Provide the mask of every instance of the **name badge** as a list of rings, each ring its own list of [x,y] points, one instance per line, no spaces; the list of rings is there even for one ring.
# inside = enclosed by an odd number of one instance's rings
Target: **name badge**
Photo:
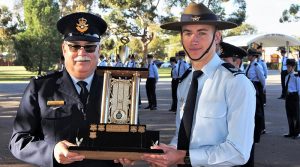
[[[58,100],[56,101],[47,101],[47,106],[63,106],[65,103],[66,102],[62,100]]]

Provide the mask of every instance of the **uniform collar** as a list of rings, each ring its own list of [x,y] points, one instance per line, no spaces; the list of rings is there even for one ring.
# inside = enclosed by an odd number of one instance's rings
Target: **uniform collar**
[[[70,76],[72,80],[74,85],[76,86],[78,81],[85,81],[87,84],[87,88],[90,92],[90,89],[92,81],[94,74],[93,72],[91,75],[83,80],[79,80],[71,75]]]
[[[216,53],[215,53],[212,58],[202,69],[203,73],[210,78],[212,78],[214,74],[217,70],[217,69],[223,62]],[[194,69],[193,70],[194,72]]]

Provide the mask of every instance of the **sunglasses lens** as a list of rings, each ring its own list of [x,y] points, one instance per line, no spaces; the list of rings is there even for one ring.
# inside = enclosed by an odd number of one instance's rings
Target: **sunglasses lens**
[[[95,52],[95,50],[97,46],[98,45],[88,45],[84,46],[78,45],[74,45],[68,44],[69,48],[70,51],[73,52],[78,52],[78,51],[82,46],[86,52],[91,53]]]
[[[69,43],[68,47],[69,45],[69,50],[72,52],[76,52],[82,47],[79,45],[70,45]]]
[[[95,52],[95,50],[97,46],[98,45],[87,45],[85,46],[84,47],[85,51],[89,53],[91,53]]]

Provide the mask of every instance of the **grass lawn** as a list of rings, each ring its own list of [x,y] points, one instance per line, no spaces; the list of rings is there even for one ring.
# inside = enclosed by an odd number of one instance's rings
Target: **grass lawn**
[[[24,67],[22,66],[0,66],[0,82],[4,83],[5,82],[20,82],[29,81],[30,78],[37,75],[37,73],[30,72],[26,71]],[[171,68],[160,68],[158,69],[160,78],[170,78],[170,74]]]
[[[29,81],[29,80],[32,76],[36,76],[36,73],[26,71],[26,69],[22,66],[0,66],[0,82],[16,82],[25,81]]]
[[[170,78],[171,77],[170,72],[171,72],[171,68],[158,68],[159,76],[161,78]]]

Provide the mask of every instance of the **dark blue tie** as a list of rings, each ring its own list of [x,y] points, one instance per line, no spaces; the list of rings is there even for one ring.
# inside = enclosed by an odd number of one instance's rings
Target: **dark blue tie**
[[[178,139],[177,148],[179,150],[189,150],[190,139],[191,135],[191,128],[192,128],[194,112],[196,103],[198,88],[198,78],[204,73],[201,71],[194,71],[193,74],[192,82],[191,83],[186,101],[184,108],[184,112],[179,129]]]
[[[79,96],[81,101],[85,107],[85,105],[86,105],[89,92],[88,93],[87,87],[86,89],[87,83],[84,81],[80,81],[76,83],[81,87],[79,88],[81,88]]]

